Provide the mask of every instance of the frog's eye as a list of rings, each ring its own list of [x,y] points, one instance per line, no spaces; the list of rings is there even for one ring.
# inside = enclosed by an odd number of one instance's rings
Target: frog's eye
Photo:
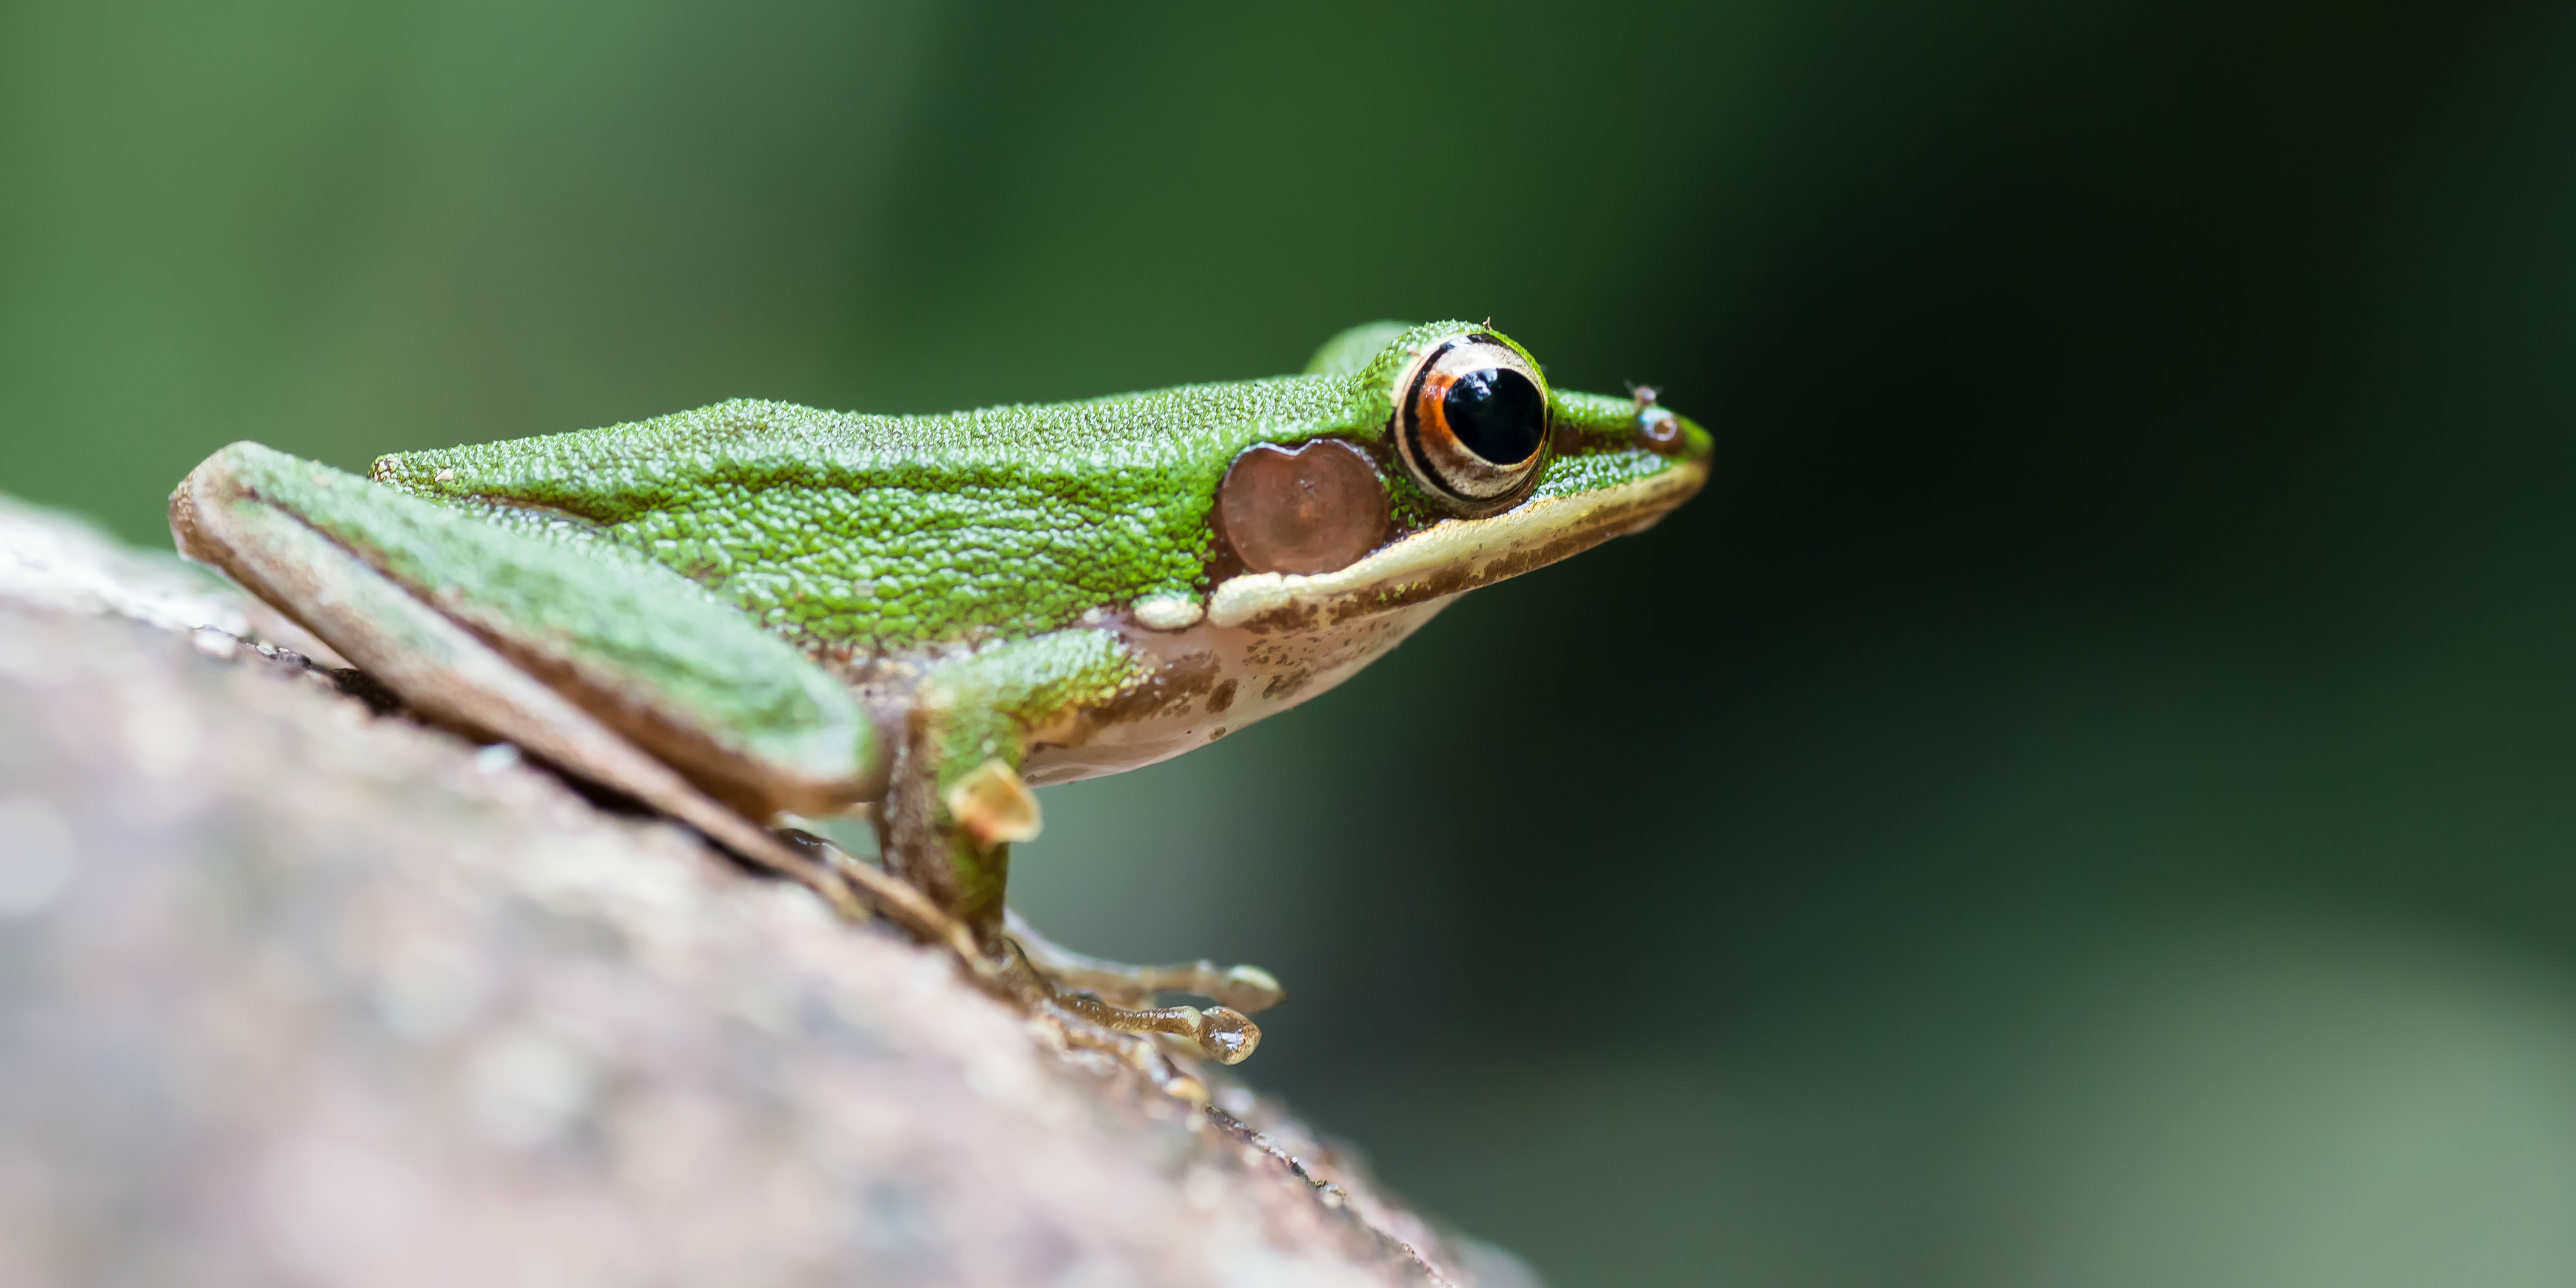
[[[1514,348],[1480,332],[1453,340],[1419,358],[1399,383],[1393,434],[1399,457],[1423,488],[1465,514],[1491,513],[1516,503],[1538,476],[1549,437],[1548,395],[1542,374]]]

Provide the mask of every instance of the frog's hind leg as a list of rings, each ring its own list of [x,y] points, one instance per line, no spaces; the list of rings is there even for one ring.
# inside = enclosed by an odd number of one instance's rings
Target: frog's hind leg
[[[616,789],[700,831],[735,854],[808,885],[845,915],[864,916],[870,903],[919,937],[945,943],[972,961],[978,957],[964,928],[910,886],[864,865],[819,862],[714,797],[572,698],[384,574],[313,524],[280,506],[276,494],[300,485],[313,494],[295,498],[302,514],[332,507],[331,491],[354,490],[344,501],[424,522],[446,522],[446,515],[399,515],[424,503],[274,452],[238,444],[201,465],[172,497],[173,526],[185,553],[217,566],[290,615],[432,721],[507,739],[571,773]]]
[[[622,792],[694,828],[741,857],[802,882],[854,919],[874,910],[956,954],[980,986],[1047,1022],[1070,1046],[1102,1052],[1149,1075],[1170,1095],[1204,1101],[1205,1085],[1175,1068],[1145,1034],[1176,1033],[1227,1059],[1249,1051],[1259,1032],[1228,1010],[1122,1008],[1052,986],[1000,934],[1000,886],[1008,845],[976,847],[962,866],[920,863],[883,872],[831,849],[803,850],[755,821],[785,807],[830,808],[864,798],[868,777],[886,772],[869,728],[798,713],[795,691],[847,697],[819,668],[662,571],[551,544],[253,444],[235,444],[201,464],[172,496],[172,523],[183,553],[216,566],[315,633],[429,720],[510,740],[568,772]],[[952,818],[906,808],[903,795],[889,813],[947,834]],[[902,878],[917,871],[953,878],[929,891]],[[779,700],[747,705],[734,700],[747,687]],[[718,717],[691,724],[692,710]]]

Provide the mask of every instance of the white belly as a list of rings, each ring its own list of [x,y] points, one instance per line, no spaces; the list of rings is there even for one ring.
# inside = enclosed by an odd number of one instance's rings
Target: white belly
[[[1403,641],[1456,597],[1452,595],[1348,620],[1300,627],[1243,625],[1220,627],[1204,621],[1180,631],[1127,630],[1129,643],[1161,662],[1161,675],[1132,702],[1105,710],[1087,711],[1034,734],[1022,774],[1033,786],[1061,783],[1133,769],[1179,755],[1328,690]]]
[[[1159,664],[1153,678],[1104,704],[1075,711],[1033,733],[1022,773],[1031,784],[1061,783],[1135,768],[1175,756],[1331,688],[1401,642],[1461,593],[1570,556],[1610,538],[1650,526],[1705,481],[1705,462],[1690,462],[1630,484],[1565,498],[1539,497],[1501,515],[1475,520],[1446,520],[1403,538],[1336,572],[1303,576],[1269,573],[1237,575],[1214,588],[1197,623],[1178,630],[1149,629],[1127,614],[1104,624]]]

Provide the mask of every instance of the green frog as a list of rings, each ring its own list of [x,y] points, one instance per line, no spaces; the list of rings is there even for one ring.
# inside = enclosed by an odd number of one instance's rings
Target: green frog
[[[850,918],[880,916],[954,953],[978,983],[1046,1021],[1071,1045],[1114,1053],[1186,1096],[1204,1093],[1151,1036],[1165,1033],[1229,1064],[1259,1044],[1253,1014],[1285,996],[1276,980],[1254,966],[1119,966],[1052,945],[1006,909],[1010,848],[1040,831],[1033,787],[1133,769],[1175,756],[1327,691],[1404,640],[1459,595],[1647,527],[1700,488],[1709,470],[1710,436],[1641,388],[1625,398],[1556,390],[1528,351],[1486,323],[1368,324],[1333,337],[1298,375],[932,416],[864,416],[747,399],[609,428],[380,457],[365,479],[244,441],[215,452],[177,487],[170,506],[177,545],[296,620],[430,721],[518,747],[685,823],[737,856],[800,881]],[[862,819],[877,842],[874,861],[793,824]],[[1154,1005],[1164,991],[1203,995],[1212,1007]]]

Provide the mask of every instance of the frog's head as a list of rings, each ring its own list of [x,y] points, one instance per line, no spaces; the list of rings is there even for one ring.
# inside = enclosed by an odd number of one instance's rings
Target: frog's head
[[[1352,620],[1435,601],[1563,559],[1608,539],[1647,528],[1702,487],[1708,473],[1712,442],[1705,430],[1659,405],[1650,387],[1620,398],[1555,390],[1529,352],[1487,325],[1450,322],[1416,326],[1383,322],[1353,328],[1325,343],[1308,366],[1308,376],[1348,381],[1352,421],[1335,433],[1291,445],[1255,444],[1237,456],[1219,489],[1215,516],[1229,567],[1207,603],[1207,618],[1216,627],[1295,628]]]

